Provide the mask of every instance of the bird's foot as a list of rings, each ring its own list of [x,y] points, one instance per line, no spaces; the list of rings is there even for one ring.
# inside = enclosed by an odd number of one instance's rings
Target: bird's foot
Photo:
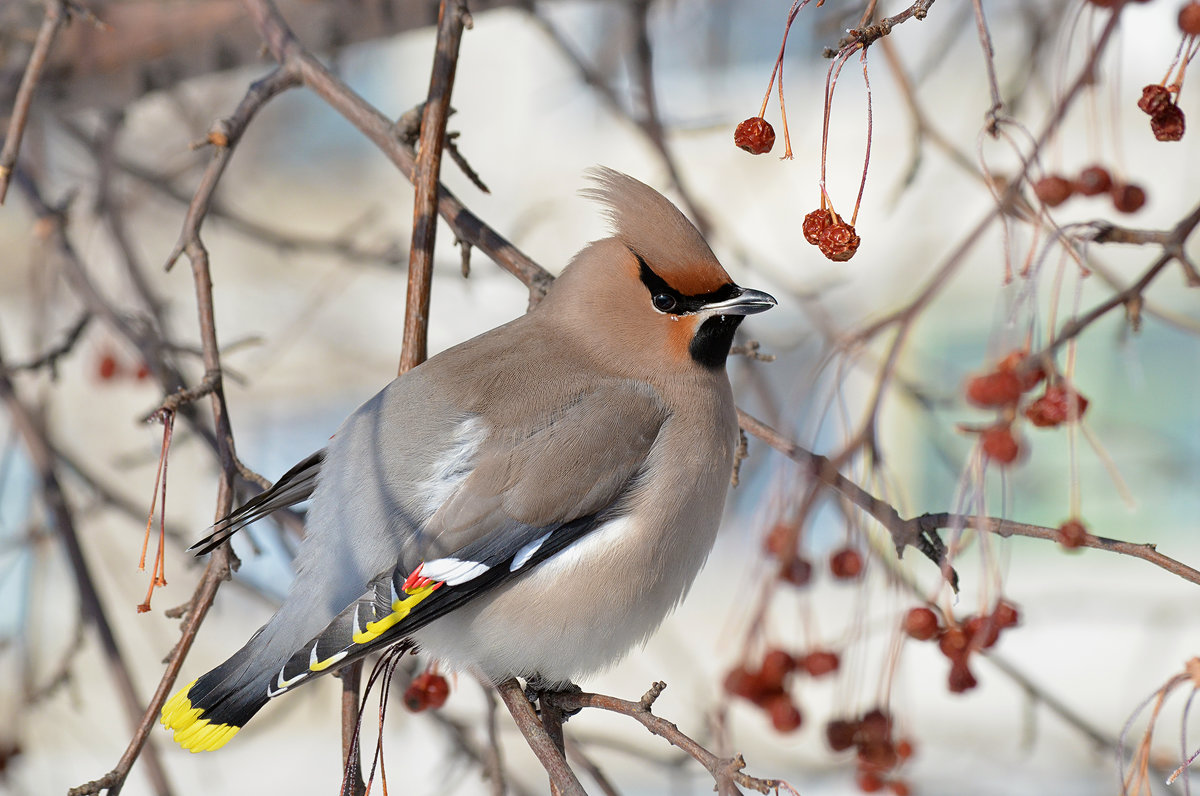
[[[575,694],[582,693],[582,688],[572,682],[548,682],[539,675],[535,674],[526,678],[525,695],[529,702],[536,707],[540,704],[540,700],[546,695],[563,693]],[[562,711],[564,721],[580,712],[581,708],[577,708],[569,711]]]

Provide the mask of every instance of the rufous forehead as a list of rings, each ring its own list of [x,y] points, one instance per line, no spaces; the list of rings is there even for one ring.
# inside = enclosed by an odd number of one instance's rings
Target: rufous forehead
[[[733,282],[721,266],[713,261],[655,261],[647,255],[641,254],[647,266],[671,287],[686,296],[697,296],[711,293]],[[629,260],[632,273],[637,276],[639,265],[637,259],[638,253],[631,253]]]

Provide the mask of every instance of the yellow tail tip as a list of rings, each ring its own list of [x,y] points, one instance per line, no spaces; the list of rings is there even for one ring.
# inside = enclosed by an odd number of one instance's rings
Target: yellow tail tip
[[[166,727],[174,731],[174,740],[184,748],[192,752],[211,751],[221,748],[238,732],[240,726],[225,724],[213,724],[210,720],[201,718],[204,711],[200,708],[193,708],[188,695],[196,681],[194,680],[176,694],[162,707],[160,721]]]

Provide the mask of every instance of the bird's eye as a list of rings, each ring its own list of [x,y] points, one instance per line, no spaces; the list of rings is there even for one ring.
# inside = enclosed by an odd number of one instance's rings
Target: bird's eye
[[[677,303],[676,299],[672,295],[660,293],[653,296],[652,301],[656,309],[662,312],[669,312],[675,308]]]

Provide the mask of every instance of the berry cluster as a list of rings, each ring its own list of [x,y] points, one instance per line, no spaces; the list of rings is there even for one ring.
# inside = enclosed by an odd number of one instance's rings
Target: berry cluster
[[[804,720],[802,714],[786,690],[786,682],[793,673],[804,672],[815,679],[832,673],[839,669],[840,661],[838,654],[828,650],[815,650],[796,656],[777,648],[766,651],[761,663],[757,669],[742,664],[732,669],[725,678],[724,687],[727,693],[747,700],[764,710],[769,716],[775,729],[781,733],[792,732],[798,729]]]
[[[832,261],[843,262],[852,258],[860,245],[860,238],[856,233],[853,225],[846,222],[831,209],[822,207],[807,214],[804,219],[802,228],[805,239],[812,245],[816,245],[825,256]]]
[[[111,347],[105,347],[95,359],[95,376],[101,381],[109,382],[118,377],[132,378],[141,381],[147,379],[150,375],[150,368],[143,362],[139,362],[136,367],[122,361]]]
[[[912,756],[913,750],[911,742],[905,739],[893,740],[893,722],[889,714],[879,708],[875,708],[858,717],[851,719],[833,719],[826,724],[826,739],[830,747],[837,752],[855,749],[857,756],[857,768],[856,783],[862,792],[877,792],[886,787],[896,796],[906,796],[911,790],[906,782],[891,776],[899,765]]]
[[[425,671],[414,678],[410,683],[404,694],[403,699],[405,706],[412,712],[419,712],[429,709],[438,709],[444,705],[449,695],[449,685],[446,678],[433,671]]]
[[[1002,465],[1009,465],[1016,461],[1022,452],[1022,446],[1012,429],[1023,397],[1048,377],[1041,363],[1030,361],[1024,351],[1014,351],[999,362],[993,371],[970,378],[965,387],[966,399],[977,407],[999,410],[997,423],[979,430],[981,448],[988,459]],[[1088,400],[1071,387],[1055,373],[1054,378],[1048,381],[1042,395],[1027,403],[1022,413],[1035,427],[1054,427],[1075,421],[1082,417],[1089,404]]]
[[[752,154],[756,155],[769,153],[773,147],[776,137],[772,126],[761,116],[747,118],[736,127],[734,135],[734,142],[736,146]]]
[[[1161,83],[1144,86],[1142,95],[1137,104],[1141,110],[1151,117],[1151,130],[1158,141],[1177,141],[1182,138],[1185,130],[1185,118],[1183,112],[1172,98],[1172,91]]]
[[[787,556],[787,550],[790,536],[796,532],[795,528],[787,522],[778,522],[765,537],[765,550],[771,556],[781,560],[779,578],[797,587],[806,586],[812,579],[814,568],[812,562],[799,555]],[[861,576],[865,567],[863,556],[858,550],[852,547],[844,547],[833,552],[829,559],[829,569],[834,578],[840,580],[854,580]]]
[[[1106,169],[1096,164],[1082,170],[1074,180],[1070,180],[1060,175],[1052,174],[1039,179],[1033,186],[1034,192],[1038,199],[1048,207],[1058,207],[1076,194],[1088,197],[1108,194],[1116,210],[1123,213],[1134,213],[1145,204],[1146,194],[1143,188],[1134,184],[1114,181]]]
[[[921,641],[937,640],[940,650],[951,662],[947,688],[953,693],[961,693],[975,687],[977,682],[968,665],[969,655],[976,650],[989,648],[995,644],[1003,630],[1016,625],[1019,620],[1018,610],[1011,604],[1001,599],[990,614],[969,616],[960,624],[942,627],[933,611],[925,607],[912,608],[906,614],[903,623],[904,632],[911,638]]]

